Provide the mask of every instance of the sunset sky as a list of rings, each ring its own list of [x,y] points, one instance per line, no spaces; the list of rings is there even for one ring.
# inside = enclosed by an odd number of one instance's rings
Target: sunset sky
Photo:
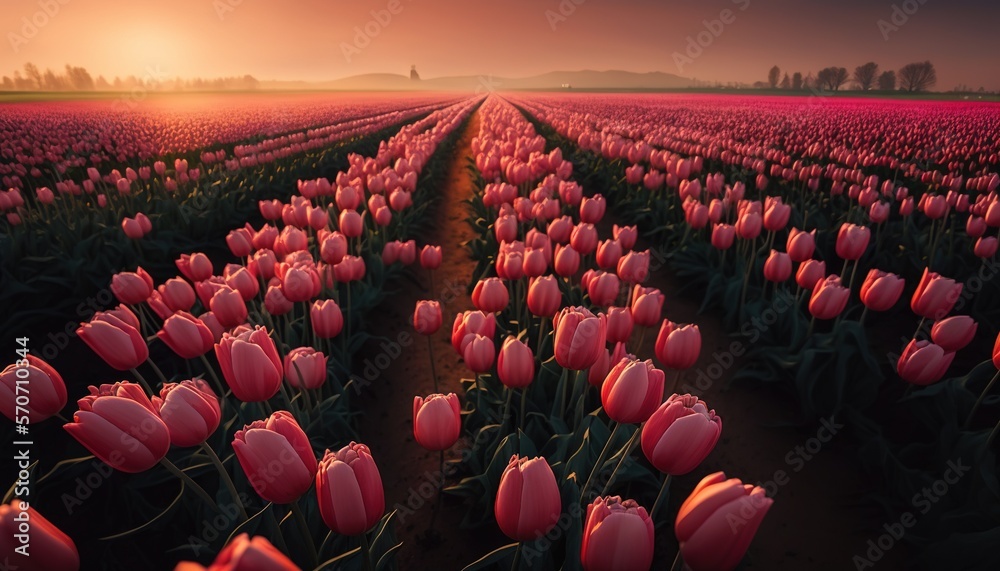
[[[375,72],[407,73],[414,63],[423,77],[462,75],[528,76],[555,70],[616,69],[641,72],[662,71],[702,80],[752,82],[765,79],[771,65],[806,74],[830,65],[852,68],[872,59],[884,69],[897,69],[905,63],[930,59],[938,67],[938,90],[949,90],[960,84],[1000,91],[1000,59],[996,39],[1000,24],[1000,3],[993,0],[840,0],[562,0],[537,0],[178,0],[159,2],[148,0],[4,0],[0,23],[7,45],[0,49],[0,75],[9,75],[26,62],[61,70],[66,63],[86,67],[94,76],[145,75],[150,68],[171,77],[213,77],[251,74],[261,80],[324,80]],[[702,33],[702,40],[712,37],[700,54],[679,69],[674,58]],[[719,19],[724,9],[732,15],[715,38],[702,22]],[[367,27],[378,34],[356,42],[356,29]],[[372,10],[390,15],[384,26],[373,22]],[[894,5],[911,10],[904,23],[898,12],[893,23]],[[879,19],[901,26],[880,30]],[[42,23],[34,34],[24,19]],[[396,15],[385,11],[395,3]]]

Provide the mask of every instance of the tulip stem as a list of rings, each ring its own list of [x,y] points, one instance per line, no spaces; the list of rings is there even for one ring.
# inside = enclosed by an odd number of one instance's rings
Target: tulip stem
[[[233,482],[220,459],[213,449],[205,442],[198,444],[206,453],[219,472],[222,480],[224,484],[227,488],[234,502],[238,508],[243,521],[249,519],[247,513]]]
[[[441,449],[439,459],[439,473],[440,483],[438,489],[437,499],[428,528],[428,535],[432,532],[439,512],[442,506],[443,494],[443,489],[445,485],[445,476],[444,465],[445,459],[444,454],[444,450]]]
[[[312,567],[318,566],[319,560],[315,544],[308,524],[303,514],[296,501],[293,501],[290,505],[291,511],[296,519],[309,551],[310,559]]]
[[[671,475],[667,474],[664,479],[650,513],[650,517],[655,523],[655,516],[659,508],[669,495],[669,488],[671,481]]]
[[[680,548],[678,546],[678,551],[673,562],[671,568],[670,566],[670,571],[674,571],[682,568],[682,560]]]
[[[165,457],[160,460],[160,464],[164,466],[169,471],[183,481],[186,485],[190,486],[195,493],[205,502],[214,508],[217,512],[222,513],[221,509],[216,502],[202,487],[189,476]]]
[[[511,571],[519,571],[520,567],[522,553],[522,549],[523,543],[519,542],[515,551]]]
[[[916,330],[913,335],[912,339],[917,339],[922,331],[927,318],[926,317],[922,317],[921,321],[920,321]]]
[[[138,370],[132,367],[131,371],[136,378],[140,384],[146,391],[150,395],[156,395],[149,384],[145,379],[138,371]]]
[[[866,317],[868,313],[868,307],[866,306],[863,311],[859,321],[860,325],[864,326],[864,324]]]
[[[361,533],[361,552],[363,567],[364,571],[372,571],[371,554],[371,547],[366,533]]]
[[[606,495],[613,484],[619,471],[625,463],[627,458],[629,458],[641,432],[641,427],[636,429],[622,450],[622,455],[618,463],[603,487],[600,495]]]
[[[434,353],[433,340],[431,335],[426,335],[428,343],[428,349],[431,368],[432,377],[434,386],[434,392],[437,393],[439,392],[438,383],[438,379],[436,371],[436,366]]]
[[[523,430],[525,422],[526,414],[527,396],[528,386],[526,386],[521,390],[520,410],[518,426],[518,430]]]
[[[1000,371],[998,371],[982,392],[973,407],[962,428],[968,429],[970,426],[978,409],[993,386],[1000,377]]]
[[[984,449],[985,452],[988,452],[993,442],[997,436],[998,432],[1000,432],[1000,423],[999,421],[992,431],[987,439]]]
[[[568,386],[567,388],[568,376],[568,369],[563,368],[559,382],[556,389],[560,392],[559,399],[560,418],[565,418],[567,400]]]
[[[540,323],[539,327],[539,331],[536,349],[535,356],[541,364],[544,360],[542,354],[543,345],[545,337],[546,332],[547,318],[543,316]]]
[[[219,393],[220,398],[224,398],[225,392],[225,387],[220,380],[214,370],[210,363],[204,354],[199,357],[208,374],[213,380]]]
[[[612,443],[620,428],[621,424],[612,420],[614,427],[610,435],[598,457],[597,461],[593,467],[584,486],[581,491],[581,498],[584,503],[590,503],[587,495],[594,476],[601,468],[607,457],[608,452]]]
[[[151,359],[147,358],[147,363],[153,368],[154,372],[161,381],[162,385],[167,385],[168,381],[163,373],[155,364]]]
[[[642,346],[646,332],[647,327],[643,326],[639,326],[639,334],[637,343],[635,349],[637,353],[641,351]]]

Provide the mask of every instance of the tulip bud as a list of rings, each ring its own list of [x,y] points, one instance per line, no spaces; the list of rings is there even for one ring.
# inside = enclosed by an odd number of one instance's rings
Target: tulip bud
[[[420,446],[431,451],[441,451],[449,448],[456,443],[461,433],[461,406],[457,397],[454,393],[450,393],[446,396],[441,394],[432,394],[425,399],[418,396],[414,398],[413,409],[413,429],[415,439]]]
[[[632,356],[621,360],[611,368],[602,386],[601,392],[602,404],[609,417],[620,423],[638,423],[646,421],[661,403],[664,385],[664,372],[654,367],[651,360],[641,361]]]
[[[512,336],[508,336],[501,348],[497,361],[497,372],[501,382],[510,389],[527,387],[534,379],[535,373],[533,352],[528,345]]]
[[[68,398],[65,383],[60,374],[48,363],[29,353],[25,360],[7,366],[0,374],[0,411],[11,420],[16,422],[26,414],[28,423],[32,424],[40,422],[59,413],[66,404]],[[17,399],[18,394],[30,394],[27,404],[22,404],[25,399]]]
[[[646,510],[631,499],[622,501],[621,496],[597,497],[587,508],[587,516],[584,528],[580,559],[586,571],[648,571],[652,564],[654,548],[654,533],[653,524]]]
[[[495,517],[500,528],[507,536],[516,541],[531,541],[543,536],[556,526],[562,511],[560,492],[554,474],[544,457],[530,459],[513,455],[501,477],[495,503]]]
[[[700,355],[701,347],[701,339],[700,330],[697,325],[691,324],[680,326],[668,320],[664,320],[662,324],[655,343],[655,353],[658,359],[665,367],[676,370],[682,370],[687,369],[694,365]]]
[[[8,505],[0,505],[0,537],[5,538],[0,545],[0,558],[4,563],[4,569],[26,571],[78,571],[80,567],[78,550],[72,539],[39,513],[26,501],[14,498]],[[24,550],[20,550],[21,544],[14,538],[20,534],[30,534],[30,543],[23,544]],[[31,531],[24,531],[27,526]]]
[[[221,411],[218,397],[205,381],[197,379],[165,384],[161,389],[159,396],[154,396],[151,401],[157,413],[168,428],[171,444],[180,447],[188,447],[195,446],[203,442],[216,431],[219,425],[221,417]]]
[[[311,347],[298,347],[290,351],[285,357],[283,362],[284,378],[292,387],[303,389],[317,389],[323,385],[327,377],[327,356]]]
[[[655,411],[643,427],[641,439],[642,449],[646,457],[659,471],[675,476],[687,474],[695,469],[713,449],[721,434],[722,422],[713,409],[709,410],[705,402],[689,394],[681,395],[673,394]]]
[[[380,474],[367,446],[353,442],[334,453],[327,449],[316,474],[316,490],[321,516],[328,527],[336,533],[351,536],[363,534],[376,525],[382,518],[385,508],[385,498]]]

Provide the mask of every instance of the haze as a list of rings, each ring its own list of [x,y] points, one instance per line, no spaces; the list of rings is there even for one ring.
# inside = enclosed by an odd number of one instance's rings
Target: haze
[[[499,3],[474,0],[176,0],[170,2],[99,0],[4,0],[0,23],[7,45],[0,49],[0,75],[8,75],[29,61],[44,69],[62,70],[66,63],[85,67],[96,77],[159,74],[171,77],[220,77],[250,74],[261,80],[322,81],[369,73],[407,73],[414,64],[424,78],[461,75],[524,77],[557,70],[612,69],[638,72],[661,71],[709,82],[752,82],[765,80],[770,66],[807,75],[827,66],[854,67],[870,60],[894,70],[909,62],[931,60],[939,71],[936,90],[947,91],[961,85],[1000,91],[1000,62],[994,40],[1000,23],[1000,3],[991,0],[909,1],[729,0],[507,0]],[[702,52],[679,65],[675,52],[689,57],[688,45],[700,38]],[[709,32],[703,22],[719,20],[723,10],[731,10],[730,22]],[[381,12],[383,23],[374,22],[372,11]],[[361,38],[355,28],[376,32]],[[25,19],[44,25],[26,27]]]

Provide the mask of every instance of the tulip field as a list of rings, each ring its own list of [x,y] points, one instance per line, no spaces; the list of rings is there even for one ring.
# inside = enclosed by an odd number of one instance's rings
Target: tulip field
[[[1000,569],[1000,387],[1000,260],[1000,104],[875,98],[518,92],[502,93],[316,93],[157,97],[124,107],[100,100],[0,103],[0,369],[0,408],[8,448],[0,513],[0,570],[528,570],[605,571],[779,569]]]

